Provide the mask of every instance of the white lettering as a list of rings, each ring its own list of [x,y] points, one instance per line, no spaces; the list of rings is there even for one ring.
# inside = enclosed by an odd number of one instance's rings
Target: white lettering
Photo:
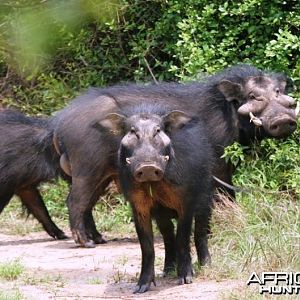
[[[263,285],[265,285],[267,281],[271,281],[270,282],[274,281],[275,276],[276,278],[275,272],[262,272],[262,276],[261,280]]]
[[[272,294],[272,290],[271,287],[265,286],[260,286],[259,288],[259,292],[260,294],[267,293]]]
[[[284,282],[286,286],[287,285],[292,284],[289,282],[290,276],[290,274],[286,272],[278,272],[274,273],[276,275],[275,278],[274,282],[277,286],[279,283],[280,282]]]
[[[259,277],[256,273],[257,272],[252,272],[252,273],[249,278],[247,282],[247,285],[249,285],[253,283],[259,283],[261,285],[262,283]]]
[[[283,294],[283,288],[285,287],[281,286],[273,286],[271,287],[272,293],[270,294],[279,295]]]
[[[287,294],[292,295],[293,293],[294,287],[292,286],[282,286],[282,294],[285,294],[283,295]]]
[[[300,286],[260,286],[259,289],[259,293],[262,294],[267,293],[271,295],[287,295],[285,294],[291,295],[296,294],[297,296],[300,292]]]
[[[262,272],[260,277],[256,272],[252,272],[247,282],[247,286],[254,283],[259,284],[259,293],[262,294],[267,293],[271,295],[294,295],[292,294],[300,295],[300,272]]]
[[[297,272],[292,275],[294,275],[293,277],[294,281],[293,279],[293,284],[298,285],[300,285],[300,272]]]
[[[300,286],[296,285],[298,286],[294,286],[295,293],[296,295],[300,294]]]

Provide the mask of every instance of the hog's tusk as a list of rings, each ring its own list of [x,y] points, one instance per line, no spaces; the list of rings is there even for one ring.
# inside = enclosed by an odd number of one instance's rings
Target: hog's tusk
[[[296,117],[299,115],[300,111],[300,102],[298,101],[295,109],[295,113]]]
[[[164,155],[164,160],[167,161],[169,161],[170,158],[167,154],[165,157]]]
[[[259,118],[255,117],[253,113],[251,111],[249,114],[250,118],[250,122],[252,122],[257,126],[262,126],[262,122]]]
[[[129,166],[131,163],[131,162],[130,158],[127,157],[126,160],[126,162]]]

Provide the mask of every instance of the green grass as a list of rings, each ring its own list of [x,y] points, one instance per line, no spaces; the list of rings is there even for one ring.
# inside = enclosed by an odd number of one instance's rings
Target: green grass
[[[24,267],[18,259],[17,259],[4,263],[0,263],[0,279],[4,280],[11,281],[18,279],[23,272],[24,271]]]
[[[93,212],[97,227],[101,231],[110,232],[117,235],[117,237],[122,236],[126,233],[126,236],[131,235],[135,235],[135,230],[133,222],[131,209],[129,203],[124,200],[123,196],[117,194],[112,188],[112,192],[110,192],[99,200]]]
[[[254,192],[250,194],[238,193],[236,205],[217,205],[213,212],[212,223],[212,235],[209,240],[209,246],[212,256],[212,265],[196,271],[196,276],[200,278],[219,280],[234,279],[246,282],[251,272],[274,271],[299,271],[300,267],[300,204],[300,173],[299,168],[300,164],[299,149],[295,144],[288,142],[282,144],[280,148],[278,143],[267,140],[263,146],[245,157],[235,176],[236,185],[245,186]],[[112,237],[129,236],[136,236],[129,205],[113,188],[106,196],[101,198],[93,212],[97,227],[100,232],[109,232]],[[68,227],[68,216],[65,203],[68,187],[64,182],[60,181],[58,185],[50,184],[43,185],[41,190],[51,215],[60,226]],[[0,224],[2,232],[17,233],[26,233],[43,229],[37,222],[31,219],[26,220],[20,217],[21,209],[20,200],[13,200],[1,215]],[[123,275],[117,272],[115,281],[118,282]],[[159,260],[155,263],[160,265],[163,263]],[[284,158],[285,164],[281,165]]]
[[[42,194],[48,210],[51,217],[59,219],[63,221],[68,219],[68,214],[67,207],[65,203],[65,200],[67,196],[69,191],[69,187],[67,183],[60,179],[54,182],[42,184],[40,188],[41,194]]]
[[[0,300],[21,300],[25,299],[19,290],[13,290],[9,291],[0,291]]]
[[[99,278],[91,278],[88,280],[88,284],[97,285],[103,284],[103,280]]]
[[[26,235],[32,232],[35,232],[43,230],[41,225],[39,224],[37,220],[27,214],[22,207],[21,201],[16,197],[11,200],[9,204],[0,215],[0,223],[1,233],[5,234],[22,235]]]
[[[247,279],[251,272],[272,271],[295,271],[300,269],[300,258],[298,254],[300,249],[300,224],[299,217],[300,213],[299,198],[298,194],[288,193],[269,194],[256,191],[252,194],[237,194],[237,205],[225,206],[218,205],[214,210],[212,220],[212,236],[209,241],[210,250],[212,254],[212,266],[203,268],[198,276],[219,280],[228,278],[241,279]],[[102,232],[110,232],[112,236],[135,235],[134,226],[131,217],[130,207],[122,198],[113,193],[101,199],[94,210],[94,214],[98,229]],[[14,201],[3,215],[5,217],[0,222],[1,227],[6,226],[9,233],[20,233],[16,229],[17,227],[24,228],[24,224],[30,225],[23,233],[42,229],[36,221],[21,219],[16,211],[20,201]],[[58,200],[52,209],[55,215],[59,213],[60,208],[63,204],[63,200]],[[62,219],[63,225],[68,226],[67,216],[63,215]],[[15,225],[10,227],[9,223]],[[35,226],[31,227],[33,222]]]
[[[300,267],[300,204],[300,150],[298,141],[300,134],[299,130],[293,137],[284,141],[271,139],[264,140],[260,145],[254,145],[247,153],[241,152],[237,144],[227,149],[226,154],[235,162],[240,160],[240,165],[235,175],[235,184],[251,191],[251,193],[237,193],[237,205],[225,206],[218,205],[213,213],[212,224],[212,236],[210,242],[213,263],[212,268],[204,268],[202,275],[217,279],[231,278],[247,280],[251,272],[274,271],[299,271]]]
[[[106,195],[100,198],[93,211],[94,218],[97,226],[100,232],[108,232],[121,233],[117,236],[123,236],[123,232],[130,235],[135,234],[134,225],[132,221],[132,217],[130,205],[125,201],[123,197],[117,193],[113,186]],[[22,203],[18,197],[14,197],[5,208],[0,217],[0,222],[1,232],[7,234],[25,235],[32,232],[43,231],[42,227],[36,219],[32,215],[28,215],[27,211],[22,207]],[[68,212],[65,202],[69,189],[67,183],[59,179],[57,182],[47,183],[43,184],[40,188],[40,190],[52,220],[62,229],[69,228]]]
[[[247,280],[251,272],[274,271],[298,271],[300,267],[300,259],[299,255],[300,247],[300,223],[299,219],[300,211],[300,206],[289,194],[282,194],[276,197],[259,193],[251,195],[242,195],[238,197],[238,204],[229,206],[218,205],[214,210],[212,221],[212,236],[209,241],[213,264],[210,268],[204,268],[200,276],[218,280],[228,278]]]
[[[61,274],[49,275],[39,274],[29,272],[23,275],[22,278],[22,282],[26,285],[34,285],[39,286],[44,285],[48,285],[60,287],[65,285],[65,283],[64,279]]]

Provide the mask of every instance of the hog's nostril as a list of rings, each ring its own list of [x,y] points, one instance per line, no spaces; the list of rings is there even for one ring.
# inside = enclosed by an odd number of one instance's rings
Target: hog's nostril
[[[293,128],[296,127],[296,122],[289,122],[289,126]]]
[[[136,180],[140,182],[153,181],[158,181],[162,179],[164,173],[162,169],[157,166],[153,165],[143,165],[137,169],[134,173],[134,176]]]
[[[136,173],[136,176],[140,178],[141,176],[142,178],[143,173],[144,172],[140,171]]]
[[[276,130],[278,129],[278,125],[272,125],[271,127],[270,125],[270,130],[273,130],[271,131]]]
[[[280,138],[282,137],[286,137],[295,131],[297,127],[297,122],[292,118],[288,116],[284,116],[280,118],[278,118],[271,124],[270,125],[269,129],[272,136]]]

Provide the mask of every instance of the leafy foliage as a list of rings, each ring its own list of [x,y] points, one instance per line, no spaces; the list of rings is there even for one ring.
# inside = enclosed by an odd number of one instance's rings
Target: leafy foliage
[[[48,114],[60,108],[80,90],[91,85],[100,86],[128,80],[150,81],[152,78],[147,67],[147,62],[158,80],[189,80],[199,74],[215,72],[227,66],[241,62],[251,63],[259,67],[286,72],[299,82],[300,66],[297,57],[300,51],[299,30],[300,21],[299,17],[300,5],[297,0],[283,1],[246,0],[242,2],[234,1],[180,0],[160,1],[123,0],[110,6],[112,11],[118,8],[117,17],[103,19],[103,13],[90,18],[91,11],[102,11],[106,1],[98,1],[98,10],[86,4],[82,10],[82,17],[78,19],[78,11],[85,2],[89,3],[94,1],[70,1],[73,5],[60,1],[49,1],[46,7],[38,1],[23,1],[29,7],[20,9],[17,5],[10,4],[11,10],[2,16],[2,49],[0,57],[0,71],[5,78],[2,90],[5,105],[15,105],[28,112],[40,112]],[[23,48],[18,43],[22,42],[17,37],[18,44],[11,42],[14,35],[25,38]],[[24,59],[15,63],[21,48]],[[39,57],[46,58],[41,66],[35,64]],[[21,68],[31,67],[31,72],[25,75]]]

